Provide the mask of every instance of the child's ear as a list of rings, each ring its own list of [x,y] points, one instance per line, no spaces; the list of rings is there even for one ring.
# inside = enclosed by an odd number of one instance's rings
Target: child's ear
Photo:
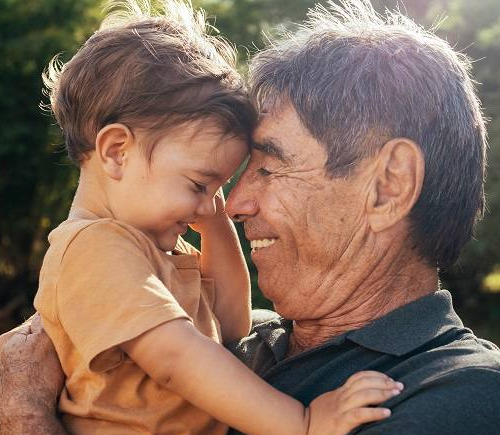
[[[122,178],[124,165],[126,161],[130,148],[134,141],[134,136],[130,129],[122,123],[114,123],[105,126],[98,132],[95,143],[95,148],[96,154],[106,174],[113,179],[118,180]]]

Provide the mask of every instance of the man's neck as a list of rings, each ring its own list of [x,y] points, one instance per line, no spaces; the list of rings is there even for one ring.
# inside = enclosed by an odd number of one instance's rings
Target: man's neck
[[[349,295],[345,302],[339,305],[328,314],[318,319],[294,320],[288,352],[290,356],[321,345],[333,337],[338,336],[348,331],[358,329],[394,310],[437,290],[439,285],[437,270],[419,259],[413,261],[396,261],[387,267],[386,273],[373,273],[361,280],[352,279],[353,285],[348,291],[345,286],[349,283],[341,283],[343,293]],[[338,283],[329,283],[325,280],[325,285],[331,285],[332,293],[339,290]]]

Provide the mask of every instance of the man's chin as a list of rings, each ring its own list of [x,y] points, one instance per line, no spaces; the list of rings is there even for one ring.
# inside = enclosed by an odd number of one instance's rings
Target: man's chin
[[[279,284],[277,283],[274,284],[270,282],[269,275],[264,271],[261,272],[258,268],[258,279],[257,283],[259,288],[266,299],[270,300],[274,305],[274,301],[278,298],[275,297],[278,296],[275,291],[279,290]]]

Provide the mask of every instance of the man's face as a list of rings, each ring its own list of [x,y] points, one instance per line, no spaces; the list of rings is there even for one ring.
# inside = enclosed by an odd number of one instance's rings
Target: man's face
[[[325,289],[324,282],[341,275],[350,267],[367,230],[364,208],[367,179],[354,174],[344,179],[329,177],[325,170],[326,152],[324,146],[316,141],[302,125],[295,110],[288,105],[277,111],[263,115],[253,137],[254,145],[248,165],[228,198],[227,211],[231,217],[244,221],[245,233],[252,246],[252,258],[258,269],[258,283],[264,294],[273,301],[276,310],[285,317],[297,320],[321,317],[330,312],[332,303],[340,307],[348,295],[340,294],[332,296],[332,288]]]

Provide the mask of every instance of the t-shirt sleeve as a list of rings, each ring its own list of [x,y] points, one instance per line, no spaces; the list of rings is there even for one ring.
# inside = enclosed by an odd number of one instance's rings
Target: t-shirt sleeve
[[[387,404],[392,410],[392,415],[387,419],[381,422],[367,425],[351,432],[352,435],[450,435],[488,435],[499,433],[500,423],[500,415],[498,411],[500,407],[500,372],[494,369],[477,367],[470,367],[455,371],[432,381],[428,385],[422,386],[414,393],[402,393],[403,399],[393,407]]]
[[[183,254],[196,255],[200,260],[201,253],[200,251],[188,242],[181,237],[178,237],[178,239],[175,247],[175,251],[179,253]]]
[[[105,221],[92,224],[78,233],[68,246],[61,263],[60,274],[57,286],[57,313],[62,326],[89,369],[96,371],[106,371],[120,364],[123,359],[123,353],[118,346],[163,323],[180,318],[190,319],[157,275],[146,253],[147,248],[137,235],[118,223]],[[176,270],[172,264],[172,273]]]

